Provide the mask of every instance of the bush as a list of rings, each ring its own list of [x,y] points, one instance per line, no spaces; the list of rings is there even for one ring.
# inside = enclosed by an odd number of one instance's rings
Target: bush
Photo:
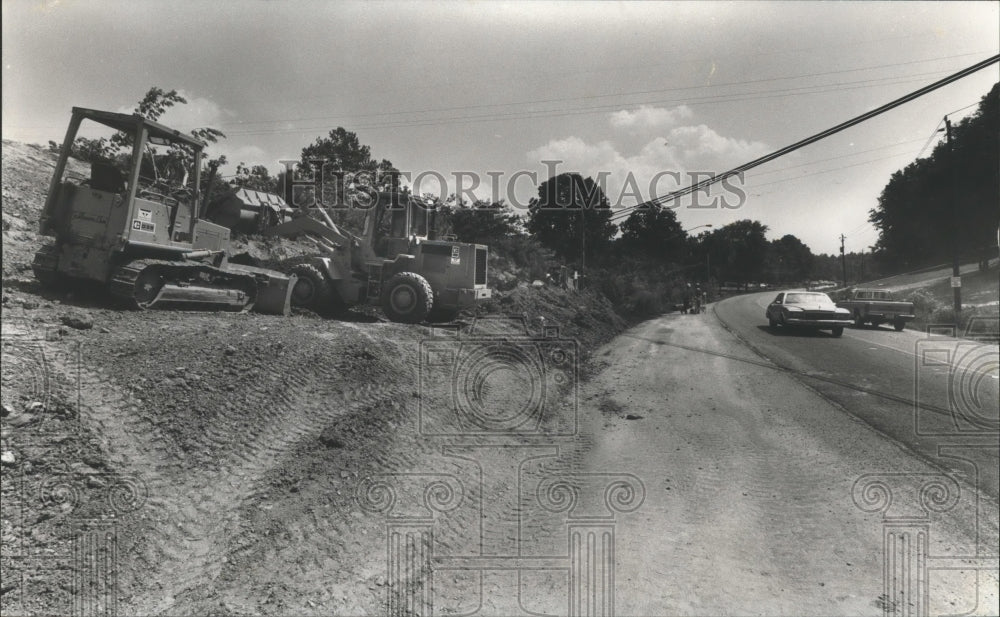
[[[537,279],[544,280],[546,276],[554,264],[551,252],[543,248],[537,241],[527,236],[515,235],[501,238],[490,244],[490,253],[495,256],[494,268],[502,272],[507,271],[513,271],[519,279],[529,282]]]
[[[631,297],[629,314],[635,317],[650,317],[663,313],[663,303],[660,297],[648,290],[639,290]]]

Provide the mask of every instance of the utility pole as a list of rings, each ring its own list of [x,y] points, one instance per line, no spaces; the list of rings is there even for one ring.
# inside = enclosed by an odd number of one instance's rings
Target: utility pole
[[[843,285],[846,289],[847,285],[847,273],[846,262],[845,247],[844,243],[846,238],[845,235],[841,234],[840,239],[841,243],[840,250],[842,262],[842,271]]]
[[[860,270],[859,281],[865,281],[864,272],[864,252],[863,247],[860,253]]]
[[[948,146],[948,164],[951,168],[950,170],[951,189],[950,193],[952,201],[951,205],[951,236],[950,240],[952,256],[952,277],[951,282],[954,298],[954,309],[956,316],[956,322],[962,309],[961,294],[961,283],[958,244],[958,221],[954,211],[957,204],[957,177],[957,170],[953,153],[951,126],[950,120],[945,116],[946,137]],[[944,209],[947,213],[948,208]]]

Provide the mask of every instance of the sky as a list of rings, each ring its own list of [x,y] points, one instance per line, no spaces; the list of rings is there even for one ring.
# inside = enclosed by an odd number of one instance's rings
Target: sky
[[[612,205],[628,206],[732,168],[874,108],[1000,52],[1000,3],[762,2],[621,3],[617,2],[311,2],[61,1],[3,0],[2,138],[31,143],[61,142],[73,106],[129,112],[150,86],[180,90],[189,104],[170,109],[160,121],[176,128],[216,127],[228,136],[209,153],[278,171],[282,160],[299,158],[302,148],[338,126],[354,131],[377,159],[387,159],[410,176],[419,192],[448,193],[471,188],[467,196],[502,198],[522,209],[551,172],[573,171],[603,179]],[[694,233],[749,217],[766,224],[771,240],[793,233],[817,253],[837,253],[843,233],[847,251],[867,250],[878,238],[867,219],[890,175],[933,147],[944,135],[935,132],[947,113],[954,123],[974,111],[976,102],[1000,79],[997,64],[881,116],[748,172],[742,183],[673,204],[684,227]]]

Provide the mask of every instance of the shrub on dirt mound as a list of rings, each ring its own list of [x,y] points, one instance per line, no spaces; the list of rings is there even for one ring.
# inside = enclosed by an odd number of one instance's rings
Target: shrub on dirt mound
[[[523,316],[531,336],[542,334],[544,327],[554,326],[559,328],[560,337],[573,338],[587,347],[592,347],[609,339],[626,328],[627,324],[603,295],[589,290],[573,291],[550,286],[534,287],[523,284],[508,292],[496,291],[492,300],[479,307],[476,315],[480,319],[501,316]]]

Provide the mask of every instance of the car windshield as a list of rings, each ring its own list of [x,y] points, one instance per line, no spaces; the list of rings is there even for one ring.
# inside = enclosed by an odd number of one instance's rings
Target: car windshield
[[[826,294],[820,293],[787,293],[785,299],[785,304],[792,304],[819,303],[829,304],[832,302]]]

